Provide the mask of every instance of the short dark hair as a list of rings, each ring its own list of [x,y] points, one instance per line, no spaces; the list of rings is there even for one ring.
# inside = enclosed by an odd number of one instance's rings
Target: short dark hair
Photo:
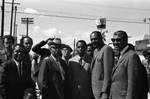
[[[90,46],[94,48],[94,47],[90,42],[89,44],[88,42],[87,47]]]
[[[7,39],[12,41],[13,45],[15,41],[15,40],[13,36],[9,35],[4,35],[3,39],[2,37],[3,44],[6,37]]]
[[[76,44],[77,47],[77,44],[81,42],[82,43],[87,47],[87,44],[85,40],[78,40]]]
[[[115,35],[119,35],[121,38],[128,39],[128,36],[126,32],[122,30],[118,30],[120,31],[117,31],[113,34]]]
[[[93,31],[90,35],[90,36],[94,33],[98,35],[98,37],[103,38],[101,32],[99,31]]]
[[[33,45],[33,41],[31,37],[27,36],[23,36],[20,40],[20,44],[23,44],[24,43],[24,39],[27,38],[31,40],[32,45]]]

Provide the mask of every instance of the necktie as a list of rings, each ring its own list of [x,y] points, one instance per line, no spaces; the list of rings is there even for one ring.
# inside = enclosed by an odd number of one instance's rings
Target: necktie
[[[61,68],[61,64],[59,60],[56,60],[57,64],[61,74],[62,80],[66,79],[64,77],[64,75],[65,73],[62,67]]]
[[[19,68],[19,75],[21,78],[21,69],[22,71],[21,67],[21,63],[20,61],[18,66]]]

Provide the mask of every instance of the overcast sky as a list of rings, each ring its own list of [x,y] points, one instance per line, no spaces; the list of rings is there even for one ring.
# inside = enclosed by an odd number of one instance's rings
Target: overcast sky
[[[35,44],[50,37],[54,37],[54,36],[62,38],[62,42],[68,44],[72,47],[73,47],[73,39],[80,40],[78,39],[83,39],[87,41],[88,44],[89,40],[89,36],[92,31],[97,30],[95,20],[101,18],[106,18],[107,20],[106,24],[107,22],[106,30],[108,30],[108,32],[106,36],[106,43],[111,43],[110,39],[115,31],[120,30],[125,30],[128,34],[129,36],[133,36],[128,41],[134,44],[135,40],[140,39],[144,39],[142,35],[147,34],[149,34],[149,25],[150,24],[146,24],[143,22],[144,18],[150,18],[150,0],[15,0],[15,2],[20,3],[22,4],[16,6],[18,7],[17,11],[17,36],[21,35],[26,34],[26,25],[22,24],[21,23],[21,18],[34,18],[34,24],[29,25],[29,36],[31,36],[34,40],[34,44]],[[11,5],[9,4],[5,4],[5,10],[9,12],[5,12],[5,34],[8,34],[10,30],[10,17]],[[11,2],[11,0],[10,0],[6,0],[4,1]],[[148,20],[147,19],[147,23],[150,21]],[[2,2],[0,2],[1,6]]]

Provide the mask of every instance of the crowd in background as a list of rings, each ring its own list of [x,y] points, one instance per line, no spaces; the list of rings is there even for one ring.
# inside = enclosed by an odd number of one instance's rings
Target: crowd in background
[[[27,36],[23,36],[20,41],[20,43],[15,44],[15,39],[10,35],[5,35],[2,40],[4,48],[0,53],[0,99],[147,99],[149,89],[150,79],[150,52],[146,51],[143,51],[143,55],[146,59],[141,62],[139,56],[136,52],[133,45],[128,43],[128,34],[124,31],[120,30],[113,33],[112,41],[114,48],[110,47],[109,45],[105,44],[104,39],[102,35],[99,31],[93,31],[89,36],[91,41],[92,42],[88,43],[84,40],[78,40],[76,44],[76,49],[74,50],[67,44],[62,43],[61,38],[49,38],[38,43],[32,46],[34,41],[31,37]],[[35,53],[31,56],[30,54],[31,49]],[[45,48],[44,45],[48,45],[48,48]]]

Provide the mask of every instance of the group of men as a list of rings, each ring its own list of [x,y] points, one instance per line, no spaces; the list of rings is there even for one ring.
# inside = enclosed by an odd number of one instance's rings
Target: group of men
[[[35,88],[35,84],[32,79],[31,76],[31,62],[29,52],[33,43],[32,39],[30,37],[26,36],[21,39],[21,43],[20,43],[13,45],[15,41],[15,40],[12,36],[8,35],[4,35],[2,42],[3,40],[4,49],[2,50],[0,55],[2,60],[1,59],[0,72],[0,99],[27,99],[25,98],[29,96],[27,94],[31,92],[33,93]],[[33,94],[33,97],[36,99],[36,94]]]
[[[135,51],[133,45],[128,44],[128,36],[125,31],[119,30],[114,33],[112,40],[115,50],[119,53],[116,62],[115,54],[112,48],[108,45],[104,43],[104,39],[99,31],[93,31],[90,35],[91,44],[87,44],[85,40],[78,40],[76,44],[76,54],[73,56],[71,56],[72,48],[68,45],[62,43],[60,38],[50,38],[37,44],[31,50],[40,56],[39,62],[37,57],[32,58],[37,65],[34,65],[34,68],[31,73],[31,66],[33,67],[29,53],[31,49],[33,42],[31,38],[27,36],[21,39],[21,44],[17,44],[13,46],[12,53],[12,58],[3,62],[0,67],[0,98],[5,99],[22,99],[27,96],[23,94],[26,92],[32,94],[34,97],[33,99],[36,99],[35,96],[35,92],[32,90],[33,93],[31,93],[31,89],[36,89],[35,88],[35,82],[37,83],[39,88],[42,99],[147,99],[147,95],[148,89],[143,88],[143,85],[146,80],[143,83],[143,77],[147,75],[143,75],[143,66],[140,59],[138,55]],[[22,70],[18,69],[20,64],[22,64]],[[48,48],[42,47],[47,43]],[[34,82],[32,81],[35,76]],[[23,99],[29,99],[28,97]]]

